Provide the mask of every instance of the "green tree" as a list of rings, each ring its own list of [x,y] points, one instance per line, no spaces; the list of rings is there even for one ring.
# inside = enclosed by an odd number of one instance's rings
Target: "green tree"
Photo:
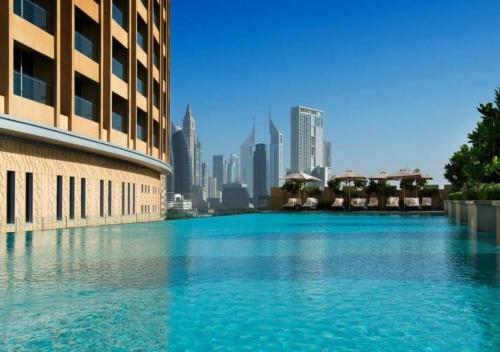
[[[362,189],[367,186],[367,181],[365,180],[358,180],[354,181],[354,187],[357,189]]]
[[[372,194],[377,194],[379,191],[379,186],[378,182],[374,181],[375,180],[370,180],[366,189],[366,190],[369,195]]]
[[[308,186],[304,187],[304,193],[305,193],[310,196],[317,196],[321,194],[321,190],[319,187],[315,186]]]
[[[472,162],[472,157],[471,148],[466,144],[461,146],[459,150],[452,155],[448,164],[445,165],[445,172],[444,177],[450,182],[453,187],[457,190],[464,188],[467,183],[467,175],[464,169],[469,166]]]
[[[301,183],[291,181],[287,181],[283,184],[282,188],[283,190],[292,194],[297,194],[302,188],[303,184]]]
[[[340,194],[341,184],[341,183],[339,180],[331,179],[327,182],[328,189],[329,188],[333,194]]]

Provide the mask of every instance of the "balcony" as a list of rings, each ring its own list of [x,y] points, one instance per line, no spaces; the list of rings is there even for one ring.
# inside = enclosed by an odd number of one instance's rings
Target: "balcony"
[[[137,88],[138,92],[140,92],[143,96],[147,96],[146,83],[144,83],[141,79],[137,79]]]
[[[125,117],[119,114],[120,113],[113,112],[112,115],[112,128],[123,133],[128,133],[128,126],[127,126]]]
[[[144,37],[142,33],[138,32],[137,33],[137,43],[146,53],[147,51],[147,41]]]
[[[14,13],[23,18],[27,21],[33,24],[49,33],[52,33],[52,17],[50,13],[45,9],[39,5],[32,1],[28,0],[15,0],[14,5]]]
[[[97,115],[98,117],[97,110],[97,105],[90,101],[77,95],[75,95],[75,114],[77,115],[88,119],[97,122]]]
[[[96,47],[92,41],[80,33],[76,31],[75,32],[75,48],[81,53],[95,61],[97,61],[97,52]]]
[[[40,103],[48,105],[52,105],[52,87],[45,82],[41,80],[14,70],[14,94],[21,96],[28,99],[36,101]]]

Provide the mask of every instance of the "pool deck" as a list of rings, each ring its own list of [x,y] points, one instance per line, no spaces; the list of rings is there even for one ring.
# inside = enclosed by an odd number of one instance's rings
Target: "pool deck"
[[[445,215],[444,210],[410,210],[406,211],[392,210],[388,211],[364,210],[354,210],[350,211],[346,210],[315,209],[286,209],[279,211],[259,211],[262,212],[272,213],[275,212],[284,212],[288,213],[299,212],[306,212],[310,213],[319,212],[328,212],[334,214],[346,214],[381,215]]]

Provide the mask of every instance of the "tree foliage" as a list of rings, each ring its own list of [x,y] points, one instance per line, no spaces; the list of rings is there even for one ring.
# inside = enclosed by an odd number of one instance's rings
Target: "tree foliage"
[[[286,181],[283,185],[282,188],[283,190],[292,194],[296,194],[302,189],[303,185],[302,183],[290,181]]]
[[[465,189],[478,186],[483,183],[500,183],[500,164],[499,160],[500,154],[500,89],[495,89],[495,103],[480,104],[478,108],[481,117],[475,128],[468,136],[468,144],[462,145],[459,150],[452,155],[449,162],[445,167],[445,177],[453,186],[456,190]]]
[[[340,194],[341,184],[340,180],[330,179],[327,183],[328,188],[335,194]]]

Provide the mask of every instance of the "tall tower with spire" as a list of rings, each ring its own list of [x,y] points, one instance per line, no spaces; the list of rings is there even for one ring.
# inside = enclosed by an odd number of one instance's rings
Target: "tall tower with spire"
[[[196,154],[197,141],[196,134],[196,123],[192,111],[190,104],[187,105],[185,116],[183,120],[183,131],[188,146],[188,150],[191,157],[191,178],[193,182],[193,186],[195,184],[196,166],[197,165]]]

